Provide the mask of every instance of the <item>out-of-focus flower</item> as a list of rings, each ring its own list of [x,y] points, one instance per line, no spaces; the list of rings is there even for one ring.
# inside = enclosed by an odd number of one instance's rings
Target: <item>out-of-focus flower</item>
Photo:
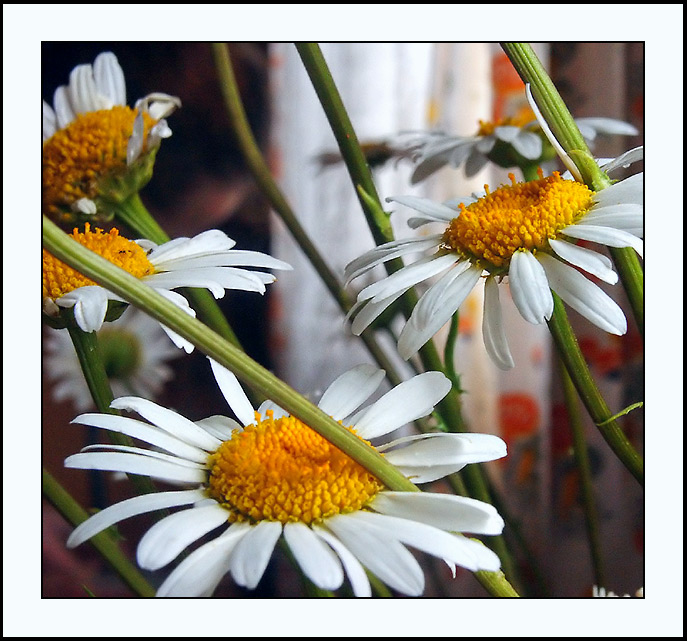
[[[371,473],[306,425],[268,400],[255,411],[233,373],[211,361],[215,377],[237,420],[221,415],[193,422],[168,409],[136,397],[115,399],[112,408],[136,412],[149,422],[108,414],[84,414],[73,422],[121,432],[157,448],[91,446],[65,460],[66,467],[116,471],[146,475],[192,488],[137,496],[104,509],[76,528],[67,543],[72,548],[120,520],[162,508],[187,507],[160,520],[140,539],[136,560],[143,569],[158,570],[173,561],[182,551],[208,533],[219,528],[211,540],[196,548],[171,572],[158,591],[158,596],[210,596],[226,572],[240,585],[252,590],[259,582],[281,536],[303,572],[319,589],[336,590],[347,576],[355,596],[370,596],[371,588],[364,567],[395,590],[411,596],[423,593],[424,573],[406,545],[475,571],[499,569],[499,558],[483,544],[456,533],[500,534],[505,523],[491,505],[465,497],[427,492],[388,491]],[[338,377],[320,398],[319,407],[363,440],[381,437],[429,413],[450,390],[450,383],[442,373],[428,371],[402,383],[365,408],[360,409],[384,379],[384,371],[363,364]],[[463,468],[467,464],[505,457],[505,443],[495,435],[433,433],[404,437],[376,447],[390,462],[415,483],[427,483]]]

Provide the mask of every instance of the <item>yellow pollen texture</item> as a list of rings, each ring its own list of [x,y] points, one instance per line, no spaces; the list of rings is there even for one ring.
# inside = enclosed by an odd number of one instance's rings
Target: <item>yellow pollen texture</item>
[[[562,178],[556,171],[552,176],[543,177],[538,180],[520,183],[510,174],[512,184],[503,186],[467,206],[460,204],[460,215],[453,219],[444,233],[443,245],[475,261],[487,261],[485,268],[506,266],[515,252],[522,249],[530,251],[547,248],[549,239],[555,239],[562,229],[576,222],[590,208],[593,192],[583,184]]]
[[[229,511],[229,521],[269,521],[313,523],[337,514],[359,510],[369,502],[384,486],[361,466],[309,427],[294,417],[286,416],[275,420],[270,410],[264,420],[256,412],[256,423],[236,432],[212,455],[209,488],[209,494]]]
[[[145,251],[134,242],[120,236],[117,229],[113,229],[108,232],[98,229],[94,232],[90,232],[90,225],[86,223],[84,232],[80,233],[76,228],[71,235],[76,241],[138,278],[154,273],[156,268],[148,261]],[[56,258],[43,249],[43,298],[49,297],[54,300],[77,288],[97,284]]]
[[[66,127],[58,131],[43,144],[42,166],[43,210],[48,215],[58,213],[83,197],[92,198],[98,194],[98,179],[114,170],[125,170],[127,145],[132,133],[136,112],[127,106],[115,106],[111,109],[91,112],[80,115]],[[145,138],[154,122],[149,115],[143,112]]]
[[[505,126],[515,126],[521,128],[530,122],[535,118],[533,113],[529,110],[515,116],[502,118],[494,122],[479,120],[479,126],[476,136],[489,136],[493,134],[496,127]]]

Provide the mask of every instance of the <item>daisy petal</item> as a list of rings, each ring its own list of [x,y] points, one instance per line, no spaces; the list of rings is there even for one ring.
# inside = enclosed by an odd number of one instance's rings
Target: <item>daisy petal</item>
[[[68,126],[76,117],[69,100],[68,91],[66,86],[61,86],[56,89],[53,98],[53,106],[55,111],[58,128],[62,129]]]
[[[282,523],[273,521],[261,521],[256,525],[251,527],[250,531],[239,541],[230,559],[230,571],[237,584],[250,589],[254,589],[262,577],[270,559],[275,545],[282,532]]]
[[[435,404],[445,397],[451,389],[451,382],[441,372],[425,372],[401,383],[388,392],[367,409],[353,426],[362,438],[371,439],[388,433],[400,427],[432,412]]]
[[[157,510],[191,504],[206,497],[202,490],[192,490],[161,492],[141,495],[119,502],[96,513],[77,527],[67,540],[67,547],[71,548],[75,547],[111,526],[125,519],[141,514]]]
[[[508,370],[514,367],[514,362],[508,344],[500,306],[498,286],[493,277],[487,277],[485,284],[484,309],[482,326],[483,338],[486,350],[492,361],[502,370]]]
[[[626,204],[634,204],[643,205],[643,195],[644,189],[643,172],[640,172],[614,184],[594,194],[593,199],[595,202],[602,206]]]
[[[192,238],[177,238],[153,249],[147,259],[158,269],[164,270],[165,262],[182,258],[216,253],[230,250],[237,244],[221,230],[212,229],[201,233]]]
[[[571,237],[598,243],[611,247],[632,247],[641,257],[643,254],[643,244],[642,240],[632,234],[622,230],[609,227],[594,225],[574,224],[561,230],[561,232]]]
[[[354,319],[351,325],[351,332],[355,335],[359,335],[378,317],[406,292],[408,289],[403,289],[388,297],[376,302],[370,301],[358,301],[349,311],[347,318],[354,315]]]
[[[232,372],[215,361],[209,358],[212,370],[220,390],[230,407],[241,423],[245,426],[249,425],[255,421],[255,411],[245,392],[236,377]]]
[[[450,221],[458,216],[459,212],[444,205],[423,197],[408,195],[390,197],[386,198],[386,202],[397,202],[411,208],[436,220]]]
[[[332,550],[307,525],[298,522],[288,523],[284,526],[284,537],[296,561],[305,574],[317,587],[327,590],[337,589],[343,583],[343,572],[340,562]]]
[[[381,513],[410,520],[415,520],[448,531],[490,535],[500,535],[504,526],[504,521],[492,505],[475,499],[449,494],[442,494],[426,492],[399,492],[385,491],[377,494],[369,507]]]
[[[227,522],[228,512],[214,501],[210,504],[181,511],[167,516],[154,524],[141,539],[137,548],[137,562],[141,568],[149,570],[156,570],[166,565],[176,558],[181,552],[194,542],[217,527]]]
[[[373,394],[384,379],[386,372],[370,364],[361,364],[338,377],[329,387],[322,396],[318,405],[322,410],[336,420],[342,420],[353,412]]]
[[[197,597],[210,596],[217,586],[222,578],[229,568],[229,560],[236,546],[251,529],[250,525],[236,523],[231,525],[223,535],[203,545],[193,552],[178,565],[170,574],[157,591],[156,597]]]
[[[365,566],[391,588],[410,596],[419,596],[424,588],[424,576],[421,568],[413,556],[396,538],[392,533],[369,525],[352,518],[352,514],[338,515],[326,520],[325,525],[351,552]]]
[[[528,160],[536,160],[541,157],[543,149],[543,144],[541,138],[535,133],[522,130],[521,129],[519,135],[513,140],[511,144],[515,151]]]
[[[242,426],[237,422],[231,418],[220,415],[214,415],[194,422],[213,436],[221,441],[229,440],[235,430],[241,430]]]
[[[545,271],[533,254],[528,251],[517,251],[513,255],[508,273],[511,293],[514,302],[520,313],[525,320],[533,324],[540,324],[549,319],[553,312],[553,300]]]
[[[371,587],[365,571],[363,567],[354,555],[344,546],[342,542],[322,527],[313,526],[313,530],[317,535],[331,546],[338,555],[344,568],[347,577],[351,585],[355,597],[371,597]]]
[[[612,264],[609,258],[590,249],[572,244],[568,242],[551,239],[549,242],[550,246],[559,257],[610,284],[615,284],[618,280],[618,276],[612,267]]]
[[[126,105],[126,87],[124,73],[114,54],[110,52],[103,52],[96,57],[93,64],[93,72],[95,83],[99,93],[108,98],[111,104],[108,108],[115,105]]]
[[[61,307],[73,307],[75,320],[80,328],[86,333],[99,330],[104,322],[107,311],[109,297],[107,290],[99,286],[84,286],[67,293],[56,301]]]
[[[619,335],[625,334],[627,330],[627,321],[621,308],[604,292],[575,269],[543,253],[539,258],[545,270],[552,288],[561,298],[565,302],[595,325],[612,334]]]
[[[44,142],[53,136],[57,130],[57,117],[54,110],[52,108],[44,99],[42,102],[42,138]]]

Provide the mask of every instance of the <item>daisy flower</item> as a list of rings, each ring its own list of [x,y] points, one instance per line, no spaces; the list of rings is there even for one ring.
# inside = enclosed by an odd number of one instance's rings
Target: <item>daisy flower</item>
[[[448,164],[456,169],[463,165],[467,177],[475,176],[490,160],[503,168],[519,166],[523,158],[531,164],[541,164],[555,157],[555,152],[545,144],[547,140],[532,112],[528,110],[515,117],[501,119],[497,122],[479,121],[478,131],[472,136],[454,136],[439,132],[423,134],[410,141],[408,145],[414,152],[414,161],[417,165],[411,177],[411,183],[416,184]],[[593,117],[575,119],[581,134],[590,144],[599,134],[637,135],[637,129],[628,123],[610,118]]]
[[[172,290],[182,287],[208,288],[217,299],[223,297],[226,288],[264,293],[266,285],[276,280],[272,274],[244,269],[244,267],[261,267],[271,269],[292,269],[289,265],[268,255],[259,252],[233,249],[235,242],[220,230],[208,230],[192,238],[180,237],[158,246],[147,239],[132,241],[121,236],[115,227],[107,233],[100,229],[92,230],[87,222],[83,233],[74,228],[72,236],[75,240],[141,280],[191,315],[196,315],[182,295]],[[106,319],[109,301],[125,301],[92,281],[43,250],[43,311],[53,317],[59,316],[60,308],[74,308],[74,317],[79,327],[85,332],[98,331]],[[174,332],[162,326],[178,347],[183,347],[189,354],[193,349],[193,345]]]
[[[552,291],[571,307],[603,330],[618,335],[626,333],[627,325],[623,311],[603,290],[582,274],[582,270],[609,284],[615,284],[618,278],[610,260],[603,254],[578,244],[580,240],[611,247],[631,247],[641,254],[643,246],[643,173],[638,173],[597,192],[590,190],[583,182],[562,177],[558,172],[545,178],[540,170],[540,179],[527,182],[517,182],[511,173],[511,185],[504,185],[479,197],[465,198],[456,206],[413,196],[387,198],[416,210],[420,215],[408,220],[413,228],[429,223],[441,223],[445,228],[439,234],[393,241],[377,247],[350,263],[344,271],[347,283],[386,261],[424,251],[423,256],[389,276],[364,288],[350,312],[353,334],[359,334],[411,287],[435,276],[441,276],[420,298],[399,337],[398,349],[403,359],[408,359],[436,334],[457,310],[473,288],[483,278],[485,286],[483,328],[484,343],[492,361],[503,370],[514,366],[504,329],[497,286],[507,279],[513,300],[523,318],[534,325],[551,319],[554,303]],[[637,159],[639,154],[634,149],[603,167],[609,171]],[[562,156],[567,165],[578,174],[569,158]],[[561,146],[552,138],[552,143],[558,151]]]
[[[126,106],[126,89],[124,75],[115,55],[109,51],[97,56],[93,64],[77,65],[70,74],[69,84],[58,87],[54,94],[52,107],[43,100],[43,153],[42,158],[43,212],[58,223],[73,224],[85,219],[97,221],[111,218],[112,204],[122,202],[142,188],[151,178],[155,155],[162,139],[172,135],[165,118],[181,105],[179,98],[160,93],[154,93],[138,100],[133,108]]]
[[[115,397],[132,394],[145,398],[152,399],[160,393],[165,383],[171,379],[173,374],[167,362],[181,354],[161,329],[159,323],[146,314],[132,307],[128,307],[117,321],[104,325],[98,332],[98,348]],[[50,328],[44,344],[45,350],[44,366],[48,378],[54,382],[53,395],[56,401],[71,400],[79,413],[93,408],[93,400],[88,388],[68,330]]]
[[[143,569],[157,570],[171,563],[181,552],[212,531],[212,539],[192,551],[173,569],[159,589],[157,596],[210,596],[226,573],[239,585],[253,590],[259,582],[281,536],[304,574],[320,589],[337,590],[347,576],[354,596],[371,596],[366,570],[403,595],[420,595],[424,587],[424,572],[406,545],[441,558],[453,569],[457,565],[473,570],[497,571],[500,559],[483,544],[457,533],[498,535],[505,524],[493,506],[473,499],[447,494],[389,491],[368,471],[306,425],[268,400],[255,411],[233,373],[211,361],[216,381],[238,421],[219,415],[193,422],[168,409],[137,397],[116,398],[111,407],[138,413],[145,421],[107,414],[83,414],[73,422],[121,432],[157,448],[90,446],[65,460],[69,468],[109,470],[146,475],[190,487],[134,497],[102,510],[76,528],[66,543],[71,548],[125,518],[159,509],[184,507],[152,525],[137,546],[137,562]],[[439,372],[427,372],[403,382],[361,410],[386,375],[371,365],[361,365],[339,376],[322,396],[318,406],[363,440],[377,439],[428,413],[450,390],[450,382]],[[376,447],[414,483],[428,483],[473,463],[505,457],[506,444],[494,435],[434,433],[404,437]]]

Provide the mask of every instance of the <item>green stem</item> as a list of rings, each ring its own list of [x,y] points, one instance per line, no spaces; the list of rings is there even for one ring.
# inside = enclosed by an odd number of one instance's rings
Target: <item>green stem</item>
[[[233,71],[228,46],[223,43],[213,43],[212,47],[225,104],[236,140],[246,163],[261,190],[321,279],[323,283],[345,315],[349,312],[354,302],[345,291],[337,277],[323,258],[304,229],[273,177],[262,152],[253,135],[246,115]],[[386,371],[390,382],[395,385],[401,382],[401,378],[396,372],[396,368],[374,337],[373,331],[366,331],[360,336],[367,348],[380,367]]]
[[[89,542],[93,545],[113,569],[136,594],[142,597],[154,597],[155,591],[121,550],[108,532],[102,532],[90,538]],[[43,468],[42,477],[43,493],[50,502],[67,521],[76,526],[88,519],[89,515],[58,482]]]
[[[606,441],[632,475],[643,485],[643,461],[615,420],[609,420],[613,416],[599,391],[589,370],[569,321],[562,301],[553,291],[554,311],[548,325],[558,352],[589,414]]]
[[[164,244],[171,239],[149,212],[141,200],[137,192],[127,200],[118,204],[115,210],[115,217],[122,222],[133,232],[158,244]],[[239,341],[213,296],[208,290],[196,288],[185,288],[184,291],[201,319],[210,327],[235,345],[240,347]]]
[[[609,247],[609,251],[616,267],[618,271],[619,277],[627,295],[637,325],[641,335],[644,336],[644,304],[643,269],[636,251],[632,248],[625,247],[621,248],[617,248]]]
[[[225,339],[179,308],[141,281],[75,241],[43,215],[43,244],[46,250],[70,266],[142,310],[191,342],[205,354],[234,373],[237,377],[313,429],[364,467],[389,489],[395,491],[419,491],[419,489],[372,447],[360,439]],[[477,577],[494,596],[510,596],[514,590],[501,573],[478,572]]]
[[[564,397],[568,415],[569,426],[572,434],[573,450],[580,481],[580,489],[583,509],[585,514],[585,523],[589,544],[594,576],[594,584],[598,586],[606,585],[601,548],[598,517],[591,476],[591,470],[583,423],[579,412],[578,395],[569,375],[559,358],[559,369],[561,377]]]

